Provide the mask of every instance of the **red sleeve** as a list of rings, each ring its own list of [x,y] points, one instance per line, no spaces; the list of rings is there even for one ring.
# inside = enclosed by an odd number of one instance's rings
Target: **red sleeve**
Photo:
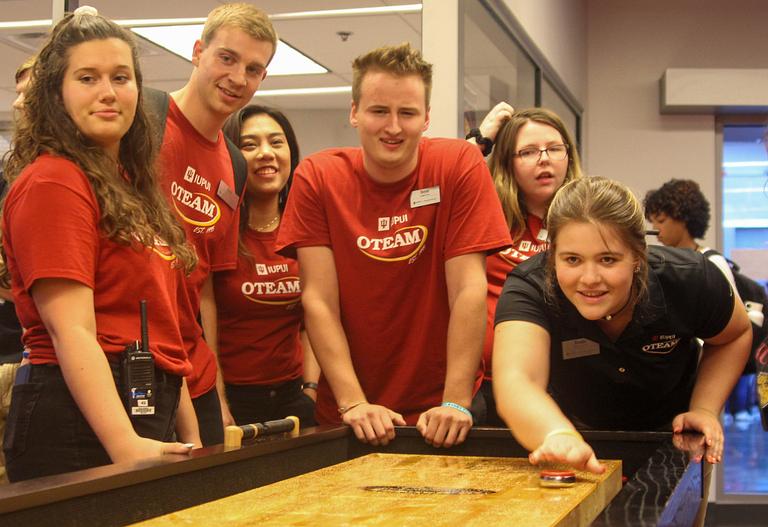
[[[492,254],[511,246],[511,239],[501,207],[487,166],[478,149],[467,143],[459,158],[458,176],[450,198],[451,209],[444,254],[446,260],[458,256],[475,252],[486,252]]]
[[[331,242],[325,205],[325,197],[323,192],[321,163],[317,163],[312,159],[305,159],[297,167],[284,213],[276,246],[276,252],[283,256],[296,259],[296,247],[330,246]]]
[[[43,278],[64,278],[76,280],[93,288],[100,243],[100,233],[98,228],[100,213],[95,197],[88,181],[83,173],[68,161],[47,157],[31,165],[16,183],[5,208],[7,234],[19,272],[23,279],[23,287],[27,292],[36,280]]]

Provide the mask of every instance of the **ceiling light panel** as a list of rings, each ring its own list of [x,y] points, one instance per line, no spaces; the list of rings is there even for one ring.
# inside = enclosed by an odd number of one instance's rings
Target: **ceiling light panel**
[[[194,42],[199,39],[204,25],[181,25],[132,28],[134,33],[186,59],[191,61]],[[327,69],[284,42],[279,40],[275,56],[268,69],[269,76],[286,75],[317,74],[328,73]]]

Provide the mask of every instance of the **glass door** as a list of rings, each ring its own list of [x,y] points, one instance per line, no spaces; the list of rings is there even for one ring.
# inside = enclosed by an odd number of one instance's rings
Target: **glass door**
[[[729,116],[719,119],[722,135],[722,183],[720,196],[722,253],[740,265],[743,274],[765,285],[768,278],[768,158],[765,141],[766,129],[765,118],[737,118]],[[764,432],[761,423],[755,386],[756,376],[752,374],[741,378],[729,400],[724,413],[725,450],[722,464],[718,466],[718,503],[768,503],[768,432]]]

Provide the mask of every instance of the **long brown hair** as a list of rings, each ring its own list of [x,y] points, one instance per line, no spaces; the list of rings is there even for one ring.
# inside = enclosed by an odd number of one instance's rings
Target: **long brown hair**
[[[541,108],[531,108],[515,112],[509,120],[503,123],[497,136],[496,143],[489,162],[489,166],[497,193],[499,198],[511,233],[515,242],[522,236],[526,228],[525,220],[527,213],[515,176],[513,166],[513,158],[516,154],[517,138],[520,129],[529,122],[535,122],[548,125],[556,129],[561,135],[564,142],[568,147],[568,167],[563,184],[582,177],[577,147],[564,123],[554,112]]]
[[[57,24],[33,65],[25,99],[25,115],[16,126],[4,176],[10,184],[38,157],[45,153],[71,161],[85,173],[94,191],[101,213],[99,226],[104,236],[138,249],[136,239],[145,247],[151,247],[159,235],[177,257],[177,265],[189,274],[197,264],[197,257],[158,186],[158,178],[153,164],[160,146],[142,101],[142,77],[139,65],[137,46],[130,32],[101,16],[89,14],[69,15]],[[133,123],[120,142],[118,159],[114,159],[101,147],[81,132],[65,108],[62,93],[63,78],[68,67],[70,52],[73,47],[86,42],[113,38],[124,41],[131,50],[139,99]],[[9,282],[7,267],[3,263],[0,267],[0,281]]]

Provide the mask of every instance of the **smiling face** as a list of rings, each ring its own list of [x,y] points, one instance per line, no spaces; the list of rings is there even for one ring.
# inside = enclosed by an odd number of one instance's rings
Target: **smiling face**
[[[557,161],[550,159],[547,153],[542,153],[541,157],[536,164],[526,164],[517,154],[512,160],[514,177],[519,189],[520,196],[529,212],[543,218],[544,213],[554,195],[564,181],[568,168],[568,156],[561,160]],[[566,144],[562,136],[553,126],[530,120],[519,129],[516,140],[515,152],[528,148],[542,150],[555,145]]]
[[[265,114],[257,114],[246,119],[243,123],[239,147],[247,161],[249,173],[246,189],[249,198],[259,200],[277,198],[279,193],[287,183],[291,170],[291,151],[284,132],[280,125],[271,117]]]
[[[424,82],[417,74],[398,77],[382,71],[370,71],[363,78],[359,105],[352,103],[350,122],[358,131],[363,152],[364,165],[370,177],[383,182],[395,182],[405,177],[414,170],[418,162],[418,147],[422,134],[429,126],[429,119]]]
[[[194,45],[192,63],[196,66],[193,76],[195,88],[201,103],[207,110],[224,119],[250,102],[253,96],[266,76],[266,68],[273,54],[273,47],[271,42],[254,39],[242,30],[231,26],[221,26],[215,33],[208,46],[204,47],[202,41],[198,40]]]
[[[114,38],[103,40],[95,40],[76,45],[70,49],[68,66],[64,74],[62,85],[62,96],[65,109],[82,133],[117,158],[121,139],[131,127],[135,115],[138,99],[138,94],[131,50],[124,41]]]
[[[562,228],[557,237],[555,253],[555,269],[558,283],[564,294],[584,318],[591,320],[598,320],[608,315],[612,315],[622,310],[631,294],[634,278],[634,270],[638,264],[630,251],[611,228],[603,225],[599,228],[591,223],[572,223]]]

